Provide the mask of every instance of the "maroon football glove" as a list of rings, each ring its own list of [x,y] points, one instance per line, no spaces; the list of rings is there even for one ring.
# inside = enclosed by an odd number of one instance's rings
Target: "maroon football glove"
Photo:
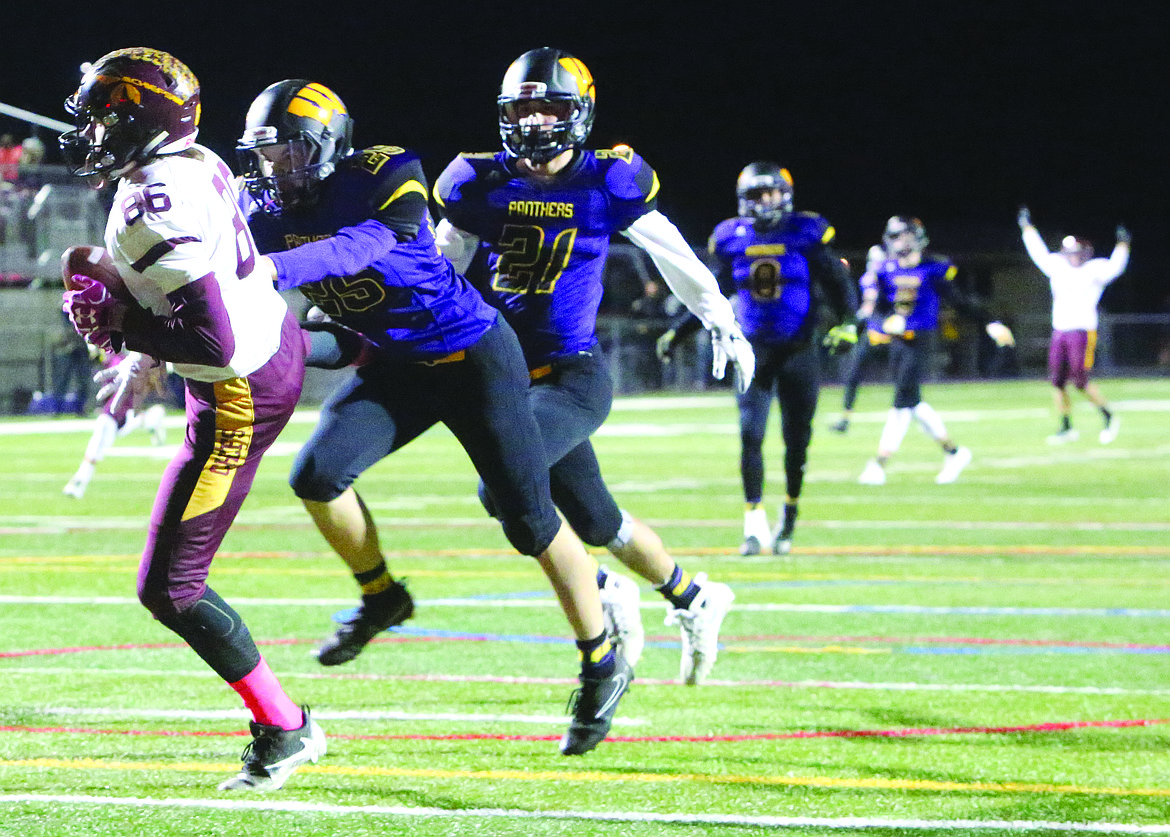
[[[76,290],[67,290],[63,295],[63,308],[76,332],[91,345],[110,353],[121,349],[121,334],[110,326],[115,310],[128,307],[113,297],[105,286],[92,278],[76,273],[72,278]]]

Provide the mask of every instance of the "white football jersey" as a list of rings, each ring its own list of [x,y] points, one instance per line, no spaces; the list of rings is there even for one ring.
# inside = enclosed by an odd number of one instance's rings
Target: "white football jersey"
[[[215,153],[196,144],[184,154],[159,157],[120,180],[106,226],[104,243],[126,285],[140,304],[156,314],[170,315],[173,309],[166,295],[203,277],[214,276],[235,338],[234,352],[227,368],[177,363],[173,367],[181,376],[207,382],[249,375],[265,364],[278,349],[287,305],[270,281],[255,273],[257,251],[238,204],[238,196],[231,171]]]
[[[1035,227],[1026,227],[1023,232],[1023,240],[1028,253],[1036,265],[1049,279],[1053,299],[1052,324],[1054,329],[1064,331],[1080,330],[1093,331],[1098,327],[1098,305],[1105,287],[1124,272],[1127,265],[1130,247],[1126,243],[1117,243],[1110,258],[1093,258],[1075,267],[1064,256],[1049,251]]]

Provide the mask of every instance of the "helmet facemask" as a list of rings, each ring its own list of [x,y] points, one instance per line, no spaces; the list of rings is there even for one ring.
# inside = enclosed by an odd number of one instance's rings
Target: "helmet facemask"
[[[546,163],[565,151],[583,144],[589,135],[593,114],[593,102],[588,98],[566,94],[549,93],[541,82],[524,82],[515,94],[500,96],[498,100],[500,135],[506,149],[512,156],[529,160],[535,163]]]
[[[888,254],[894,259],[905,259],[913,253],[921,253],[929,242],[924,226],[918,219],[901,216],[894,216],[889,219],[883,237],[883,243]]]
[[[788,171],[775,164],[755,163],[744,168],[737,180],[738,216],[753,220],[753,225],[767,228],[778,225],[794,210],[792,178]]]
[[[285,140],[278,140],[276,128],[268,125],[246,131],[237,150],[246,189],[267,212],[278,213],[284,208],[292,209],[315,202],[320,182],[335,169],[333,161],[322,162],[321,146],[316,139],[302,134]]]

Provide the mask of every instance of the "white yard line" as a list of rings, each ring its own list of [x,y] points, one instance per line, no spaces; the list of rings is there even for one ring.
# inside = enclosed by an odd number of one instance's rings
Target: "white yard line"
[[[415,721],[494,723],[544,724],[562,726],[570,720],[567,716],[507,714],[465,713],[426,713],[391,711],[325,710],[313,709],[313,717],[318,720]],[[50,707],[38,710],[38,714],[67,717],[73,720],[92,717],[114,718],[126,720],[195,719],[203,720],[250,719],[252,714],[244,709],[202,710],[183,709],[92,707]],[[641,726],[649,722],[638,718],[618,717],[612,722],[617,726]]]
[[[995,831],[1023,832],[1035,831],[1079,832],[1109,834],[1170,834],[1170,825],[1139,825],[1110,822],[1081,823],[1025,820],[909,819],[850,817],[796,817],[679,812],[529,810],[490,808],[445,809],[441,808],[376,805],[345,805],[293,801],[224,799],[144,798],[64,794],[0,794],[0,803],[46,805],[82,805],[100,807],[195,809],[229,811],[271,811],[280,813],[377,816],[392,818],[489,819],[543,820],[743,826],[780,829],[819,828],[856,831],[881,829]]]
[[[1048,685],[888,682],[811,680],[794,681],[758,680],[740,681],[712,679],[703,684],[709,689],[751,687],[872,691],[952,693],[1010,693],[1102,696],[1169,696],[1170,688],[1140,688]],[[336,680],[360,680],[364,681],[522,684],[564,685],[576,682],[569,678],[442,674],[351,674],[320,671],[300,672],[281,669],[281,679]],[[56,666],[29,666],[14,664],[0,666],[6,678],[22,675],[41,677],[50,676],[85,677],[140,677],[213,679],[219,676],[209,670],[163,670],[134,667],[121,668]],[[656,686],[677,687],[679,681],[640,678],[636,681],[639,687]],[[179,712],[180,717],[194,717],[190,712]],[[87,709],[80,712],[106,711]]]

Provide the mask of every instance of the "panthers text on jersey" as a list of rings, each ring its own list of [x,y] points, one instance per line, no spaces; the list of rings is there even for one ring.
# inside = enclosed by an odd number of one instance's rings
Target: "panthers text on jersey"
[[[279,348],[287,305],[268,280],[255,272],[256,250],[241,213],[231,170],[210,150],[198,145],[181,154],[159,156],[120,180],[107,221],[105,239],[107,249],[128,289],[143,309],[126,314],[127,347],[174,363],[174,371],[185,378],[212,382],[250,375],[265,364]],[[167,322],[176,305],[196,305],[231,332],[235,345],[218,347],[228,358],[209,356],[215,352],[197,335],[186,336]]]
[[[653,169],[629,148],[620,146],[611,150],[580,150],[572,162],[549,183],[519,176],[506,152],[461,155],[449,164],[436,183],[435,198],[448,222],[480,239],[480,249],[467,275],[493,305],[500,309],[517,333],[529,364],[534,367],[557,358],[589,350],[595,342],[596,317],[603,293],[602,276],[611,237],[655,209],[658,181]]]
[[[248,221],[261,252],[267,253],[277,266],[280,290],[297,287],[311,302],[335,320],[367,336],[389,356],[410,361],[435,360],[464,349],[476,342],[495,323],[497,314],[438,250],[428,209],[427,183],[418,156],[396,146],[376,146],[356,152],[340,161],[335,172],[321,182],[319,194],[310,207],[287,209],[275,216],[256,206]]]
[[[733,217],[718,224],[709,239],[708,251],[722,263],[721,278],[729,271],[734,284],[736,313],[746,337],[754,343],[773,344],[809,341],[816,326],[816,296],[811,266],[823,253],[823,249],[835,238],[835,229],[816,213],[798,212],[788,215],[775,227],[758,229],[750,218]]]
[[[941,300],[961,302],[961,296],[952,283],[958,271],[956,266],[947,259],[932,255],[924,255],[920,263],[911,267],[901,267],[896,259],[888,259],[876,267],[878,294],[877,311],[887,317],[890,313],[904,315],[906,338],[918,333],[934,331],[938,326]]]

